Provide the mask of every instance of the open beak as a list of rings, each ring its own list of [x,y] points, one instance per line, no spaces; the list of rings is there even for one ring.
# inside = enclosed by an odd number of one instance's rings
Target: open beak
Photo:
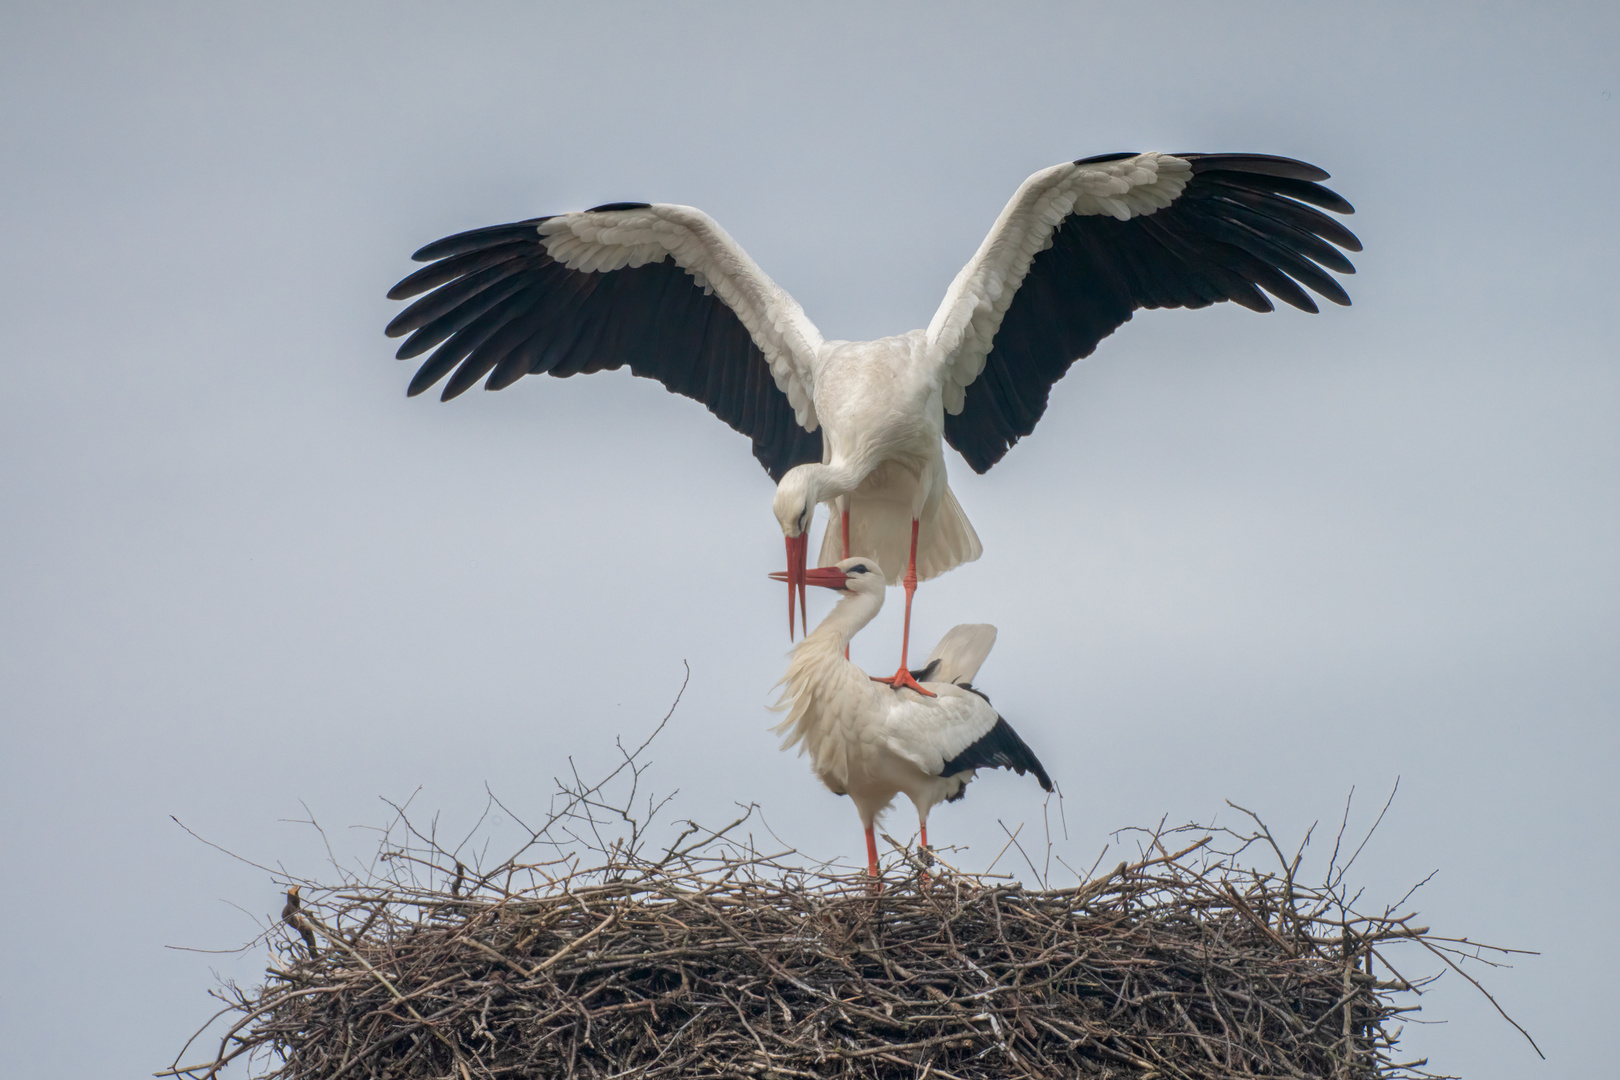
[[[807,537],[803,535],[796,538],[787,538],[788,571],[769,574],[772,580],[789,583],[790,640],[793,634],[793,624],[796,600],[801,623],[807,634],[806,585],[812,585],[847,591],[847,578],[843,571],[834,566],[806,570],[807,555],[806,546]]]

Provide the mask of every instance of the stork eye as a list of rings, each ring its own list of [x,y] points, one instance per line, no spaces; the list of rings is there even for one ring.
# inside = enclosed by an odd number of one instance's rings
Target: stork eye
[[[863,574],[868,572],[868,568],[863,564],[857,564],[849,569],[849,573],[856,574]]]

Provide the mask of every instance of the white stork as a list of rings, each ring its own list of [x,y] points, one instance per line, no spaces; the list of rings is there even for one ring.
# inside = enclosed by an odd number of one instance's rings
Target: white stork
[[[922,670],[911,673],[927,697],[905,688],[882,688],[846,657],[849,642],[883,607],[886,580],[873,559],[854,557],[805,573],[805,582],[847,592],[833,610],[795,649],[783,680],[784,692],[776,707],[788,714],[772,731],[784,736],[782,750],[796,746],[809,755],[813,772],[835,794],[851,796],[865,831],[869,875],[879,876],[873,821],[899,793],[905,793],[917,809],[922,847],[928,847],[927,818],[938,802],[959,800],[977,768],[1007,767],[1021,775],[1031,771],[1047,793],[1054,788],[1041,762],[971,681],[996,640],[993,625],[960,624],[945,635]]]
[[[818,561],[825,566],[857,550],[871,553],[892,583],[904,583],[907,609],[900,667],[889,683],[917,687],[907,672],[910,610],[915,584],[980,556],[981,544],[947,485],[942,439],[982,474],[1035,427],[1053,383],[1139,308],[1200,307],[1227,299],[1261,313],[1274,308],[1265,292],[1309,313],[1317,310],[1305,287],[1340,305],[1350,300],[1327,270],[1354,273],[1341,249],[1360,251],[1357,237],[1316,206],[1348,215],[1351,205],[1319,183],[1329,174],[1304,162],[1262,154],[1108,154],[1043,169],[1020,186],[925,328],[871,342],[826,341],[800,308],[708,215],[686,206],[626,202],[463,232],[418,249],[415,260],[432,262],[391,289],[394,300],[426,292],[388,325],[389,336],[410,335],[396,353],[401,360],[428,354],[408,386],[414,396],[449,375],[441,399],[453,399],[480,380],[493,391],[534,372],[563,377],[625,366],[701,403],[752,441],[755,456],[779,486],[773,507],[787,542],[791,637],[795,590],[802,605],[808,531],[818,502],[839,506],[843,528],[826,530]]]

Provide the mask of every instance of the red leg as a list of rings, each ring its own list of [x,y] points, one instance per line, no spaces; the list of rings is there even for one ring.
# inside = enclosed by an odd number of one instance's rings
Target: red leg
[[[920,823],[920,847],[919,856],[929,848],[926,820]],[[919,876],[921,881],[925,884],[929,882],[929,873],[925,870],[921,870]]]
[[[869,876],[875,879],[880,877],[876,844],[873,825],[868,825],[865,829],[865,836],[868,859],[868,870]]]
[[[912,522],[910,552],[907,570],[902,582],[906,597],[903,635],[902,652],[899,669],[892,678],[872,677],[874,681],[884,682],[896,688],[907,687],[925,696],[934,697],[934,693],[924,688],[910,676],[907,664],[909,645],[909,628],[913,598],[917,586],[916,559],[920,522],[914,518]]]

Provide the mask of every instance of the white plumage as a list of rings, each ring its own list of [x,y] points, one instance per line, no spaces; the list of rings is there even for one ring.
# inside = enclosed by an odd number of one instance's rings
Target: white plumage
[[[563,214],[541,221],[535,229],[551,258],[570,269],[599,273],[670,259],[689,274],[705,294],[717,295],[736,316],[765,355],[777,388],[787,396],[799,425],[811,432],[819,425],[813,400],[815,359],[825,341],[793,298],[779,287],[711,217],[692,207],[659,204],[628,210]]]
[[[877,876],[874,820],[902,792],[917,809],[922,844],[926,846],[928,813],[940,802],[959,798],[977,768],[999,766],[1033,772],[1047,792],[1053,787],[1041,763],[983,695],[969,686],[996,639],[993,625],[963,624],[948,632],[916,675],[932,696],[875,682],[844,655],[850,639],[881,610],[885,584],[869,558],[854,557],[808,573],[808,582],[847,591],[835,608],[795,649],[783,680],[784,692],[776,708],[788,714],[773,730],[784,737],[783,750],[797,746],[809,757],[813,772],[832,792],[852,798],[866,834],[869,871]]]
[[[1199,307],[1227,299],[1262,312],[1273,308],[1262,289],[1303,310],[1317,310],[1300,283],[1338,304],[1350,301],[1328,270],[1354,272],[1339,248],[1361,249],[1351,232],[1307,203],[1348,214],[1351,205],[1318,183],[1328,173],[1302,162],[1262,154],[1109,154],[1044,168],[1020,186],[925,328],[871,342],[827,341],[798,305],[705,213],[684,205],[620,203],[462,233],[423,247],[414,257],[432,262],[389,292],[400,300],[432,289],[389,324],[389,335],[411,334],[397,354],[404,359],[433,350],[410,383],[412,395],[450,375],[443,397],[453,398],[487,375],[486,388],[499,389],[532,372],[564,376],[624,366],[699,401],[752,440],[755,454],[779,486],[773,508],[788,545],[791,626],[795,587],[802,597],[808,531],[820,502],[842,511],[823,539],[819,561],[825,566],[859,550],[876,559],[888,581],[905,584],[907,607],[900,668],[890,682],[905,686],[911,598],[916,584],[980,556],[983,547],[947,484],[943,445],[948,442],[982,473],[1034,428],[1056,379],[1141,307]]]

